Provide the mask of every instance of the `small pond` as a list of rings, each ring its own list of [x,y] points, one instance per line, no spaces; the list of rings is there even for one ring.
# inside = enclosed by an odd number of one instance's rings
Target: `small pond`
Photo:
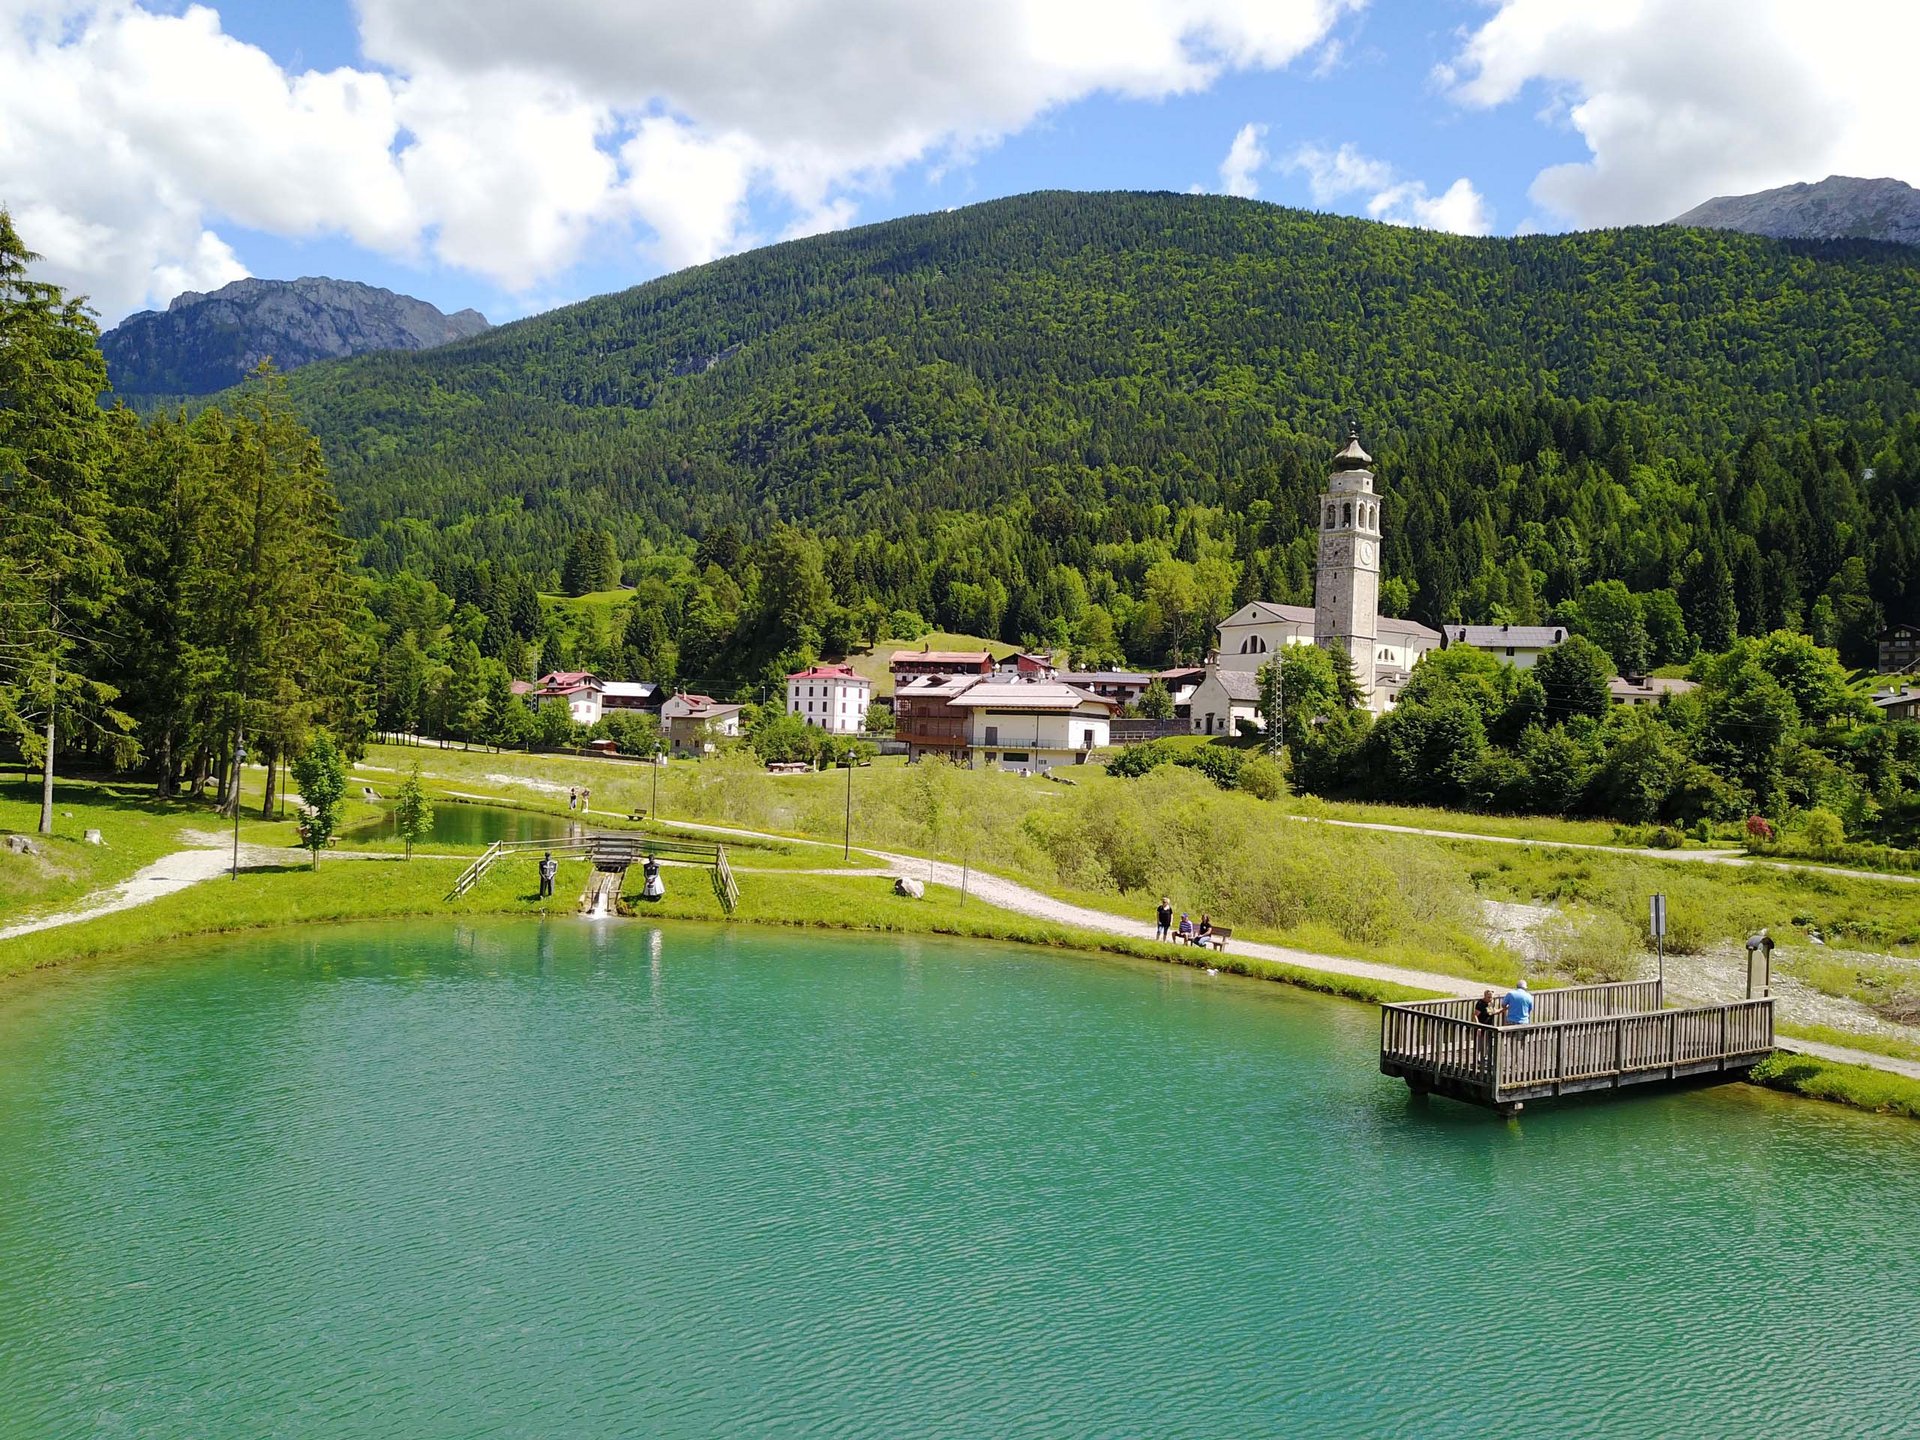
[[[561,839],[581,828],[581,822],[563,817],[495,805],[456,802],[441,798],[434,801],[434,821],[429,835],[419,843],[425,845],[487,845],[497,841]],[[353,828],[348,837],[355,842],[373,841],[394,836],[394,821],[390,801],[381,819]]]

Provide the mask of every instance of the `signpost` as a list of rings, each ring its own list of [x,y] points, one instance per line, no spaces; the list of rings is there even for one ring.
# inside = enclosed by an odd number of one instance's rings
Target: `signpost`
[[[1667,917],[1666,896],[1662,893],[1655,893],[1651,898],[1651,932],[1656,941],[1658,960],[1658,976],[1662,999],[1664,1003],[1664,939],[1667,932]]]
[[[1748,959],[1747,998],[1770,997],[1770,985],[1771,955],[1775,944],[1764,927],[1745,941]]]

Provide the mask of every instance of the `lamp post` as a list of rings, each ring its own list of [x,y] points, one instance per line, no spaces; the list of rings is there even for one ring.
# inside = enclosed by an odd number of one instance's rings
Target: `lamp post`
[[[650,812],[650,816],[654,822],[658,823],[658,781],[662,758],[661,754],[657,753],[652,758],[652,796]]]
[[[243,743],[237,743],[233,755],[233,841],[232,878],[237,882],[241,802],[241,768],[248,755]]]
[[[850,833],[852,798],[852,783],[854,763],[854,756],[850,752],[842,761],[846,771],[845,827],[843,833],[843,860],[850,860]]]

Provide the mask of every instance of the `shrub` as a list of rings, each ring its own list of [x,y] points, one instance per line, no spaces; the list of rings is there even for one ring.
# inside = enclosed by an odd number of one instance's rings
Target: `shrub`
[[[1107,763],[1110,774],[1127,778],[1139,778],[1161,765],[1170,763],[1174,757],[1171,748],[1158,742],[1147,742],[1126,746]]]
[[[1745,829],[1750,840],[1766,843],[1772,843],[1776,837],[1775,828],[1763,817],[1757,814],[1750,814],[1746,820]]]
[[[1803,832],[1807,845],[1817,854],[1829,854],[1840,849],[1845,844],[1845,828],[1840,818],[1831,811],[1823,808],[1815,808],[1808,811],[1803,820]]]
[[[1651,848],[1663,850],[1676,850],[1682,848],[1683,838],[1680,832],[1668,826],[1659,826],[1654,829],[1648,838],[1648,844]]]
[[[1199,771],[1222,789],[1236,788],[1241,770],[1248,757],[1246,752],[1228,749],[1213,745],[1203,745],[1176,757],[1175,764]]]
[[[1692,831],[1693,838],[1703,844],[1711,843],[1713,839],[1713,832],[1711,822],[1704,818],[1695,821]]]
[[[1238,772],[1238,789],[1263,800],[1278,800],[1286,794],[1285,776],[1281,765],[1269,755],[1257,754],[1244,761]]]

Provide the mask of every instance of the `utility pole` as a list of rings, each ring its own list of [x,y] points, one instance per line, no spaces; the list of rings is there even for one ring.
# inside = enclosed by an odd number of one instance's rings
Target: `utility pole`
[[[850,860],[850,833],[852,802],[852,782],[854,763],[853,755],[849,753],[843,761],[846,771],[846,786],[845,819],[843,835],[843,860]]]

